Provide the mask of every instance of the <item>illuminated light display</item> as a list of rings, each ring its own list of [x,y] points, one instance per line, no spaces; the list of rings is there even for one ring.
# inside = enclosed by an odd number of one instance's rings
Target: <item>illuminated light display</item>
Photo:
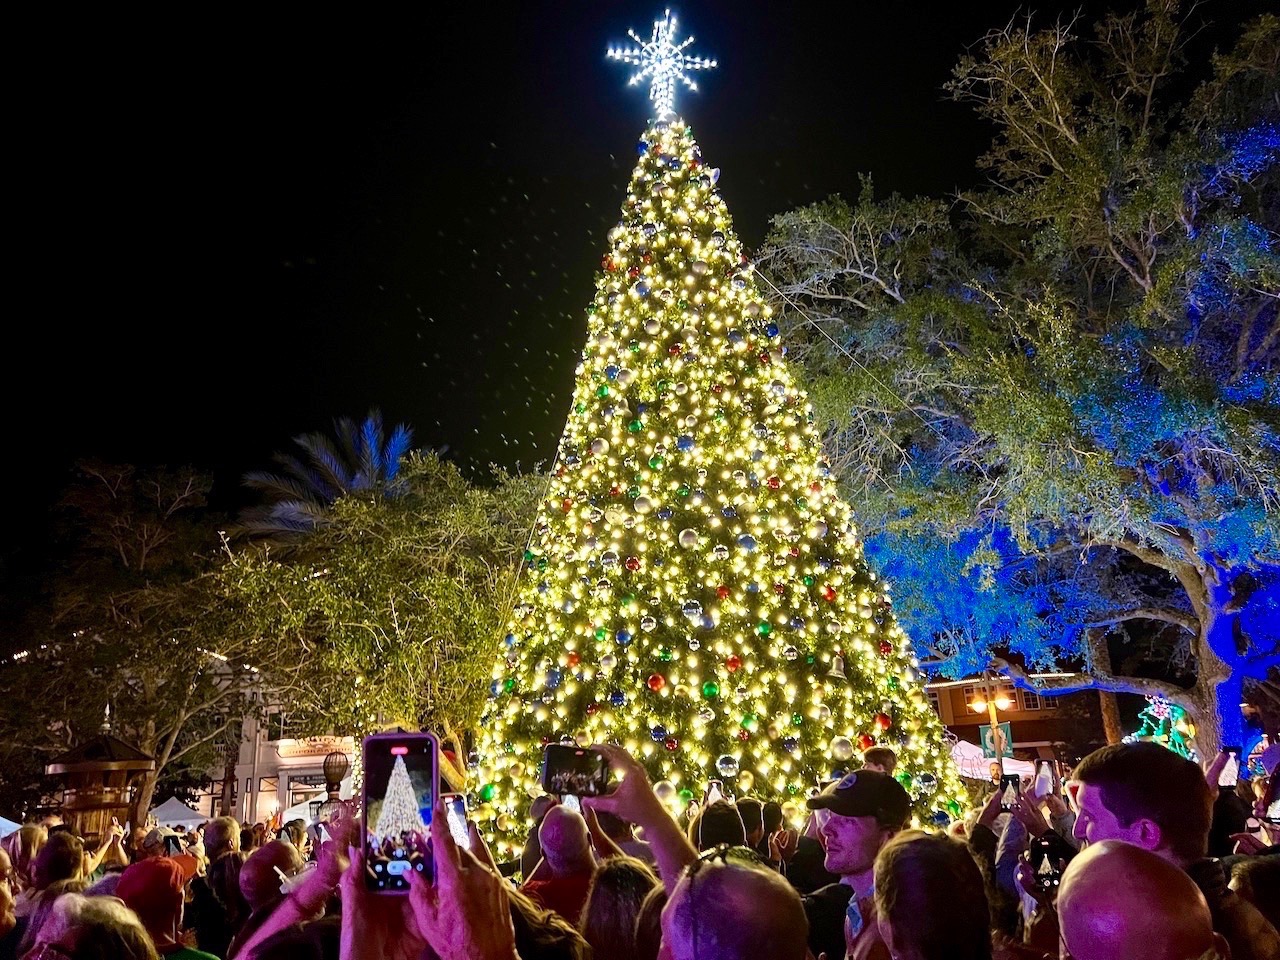
[[[540,756],[547,743],[618,742],[644,763],[660,797],[677,813],[717,778],[728,793],[776,799],[793,815],[818,784],[857,765],[853,745],[887,744],[899,755],[898,777],[911,794],[921,822],[939,823],[960,814],[962,793],[937,716],[926,701],[910,642],[894,621],[888,593],[865,563],[853,518],[824,459],[808,401],[784,361],[786,353],[716,186],[720,173],[705,164],[688,125],[659,117],[642,137],[626,201],[599,271],[570,413],[528,550],[516,603],[493,670],[488,708],[479,734],[476,814],[506,860],[523,847],[529,801],[540,793]]]

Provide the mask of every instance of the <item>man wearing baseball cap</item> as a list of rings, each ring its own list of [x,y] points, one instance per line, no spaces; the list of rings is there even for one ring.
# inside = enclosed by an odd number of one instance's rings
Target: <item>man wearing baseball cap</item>
[[[874,910],[874,863],[881,848],[905,826],[910,816],[910,798],[902,786],[889,775],[861,769],[844,777],[807,801],[818,822],[820,839],[826,851],[825,868],[842,879],[802,898],[809,923],[809,945],[814,956],[843,957],[853,960],[889,960],[890,954],[879,933]]]
[[[128,867],[120,877],[115,893],[140,919],[158,952],[168,960],[216,960],[213,955],[185,947],[181,941],[184,905],[184,886],[195,872],[195,858],[187,855],[182,858],[148,857]]]

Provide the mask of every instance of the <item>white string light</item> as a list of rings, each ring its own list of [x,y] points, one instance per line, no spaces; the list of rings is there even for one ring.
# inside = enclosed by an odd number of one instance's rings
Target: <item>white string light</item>
[[[686,72],[717,67],[717,61],[685,55],[684,50],[695,41],[692,35],[677,45],[672,41],[676,28],[676,20],[667,9],[663,19],[654,21],[652,38],[645,42],[632,29],[627,32],[639,47],[610,47],[606,56],[624,63],[637,65],[641,68],[629,78],[628,84],[634,85],[646,78],[650,79],[650,99],[654,102],[659,120],[668,119],[674,115],[673,107],[676,82],[681,81],[691,90],[696,91],[697,87]]]

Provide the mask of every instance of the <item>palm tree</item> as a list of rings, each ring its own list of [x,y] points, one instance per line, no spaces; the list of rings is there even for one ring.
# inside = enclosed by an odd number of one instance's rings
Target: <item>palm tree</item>
[[[232,533],[279,548],[294,545],[327,520],[328,508],[341,497],[366,492],[395,497],[403,491],[399,476],[402,458],[410,451],[413,430],[404,424],[396,425],[389,438],[385,438],[381,412],[374,409],[359,423],[345,416],[334,421],[334,439],[318,431],[293,437],[298,453],[277,453],[273,458],[279,466],[279,471],[251,471],[243,477],[246,486],[261,493],[264,502],[243,510]]]

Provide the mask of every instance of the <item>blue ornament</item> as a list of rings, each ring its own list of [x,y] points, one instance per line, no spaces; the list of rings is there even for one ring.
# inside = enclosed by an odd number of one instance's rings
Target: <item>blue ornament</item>
[[[794,752],[798,746],[798,740],[794,737],[787,737],[782,740],[782,747],[788,752]]]
[[[776,324],[771,322],[765,326],[764,331],[766,335],[771,338],[777,336],[779,332],[779,328]]]
[[[501,682],[495,679],[491,683],[489,687],[489,696],[496,698],[499,694],[501,690]]]
[[[516,640],[516,636],[512,633],[508,633],[504,638],[504,642],[507,647],[514,647]]]
[[[746,587],[747,591],[751,593],[755,593],[759,591],[759,584],[753,581],[748,583]]]
[[[737,516],[735,508],[731,505],[727,505],[722,508],[722,516],[726,518],[733,518]]]
[[[657,513],[658,518],[662,520],[670,519],[673,514],[671,507],[662,507]]]
[[[715,620],[709,615],[704,615],[701,622],[701,626],[705,629],[713,629],[715,626]]]
[[[790,627],[795,630],[802,630],[805,626],[805,619],[799,616],[791,617],[790,623]]]
[[[743,340],[743,336],[742,332],[736,329],[731,329],[727,335],[729,342],[735,344],[740,342]]]
[[[669,734],[668,733],[667,728],[661,725],[655,725],[650,731],[651,739],[656,742],[660,742],[665,741]]]
[[[553,690],[558,688],[562,681],[562,676],[560,670],[553,668],[547,671],[545,683],[547,688]]]
[[[572,613],[575,609],[576,605],[572,599],[566,599],[561,608],[564,613]]]
[[[610,704],[616,707],[620,707],[624,705],[626,701],[626,695],[620,690],[615,690],[610,693],[609,698]]]
[[[639,281],[634,288],[638,296],[647,296],[650,288],[644,281]]]
[[[694,439],[688,435],[683,435],[678,438],[676,446],[680,451],[687,451],[692,449],[695,445]]]
[[[647,142],[641,140],[637,142],[637,151],[638,155],[643,155],[647,152],[648,148]]]
[[[667,162],[669,168],[675,170],[681,168],[681,161],[679,157],[672,156]]]
[[[615,636],[615,640],[618,645],[625,646],[629,645],[632,640],[632,632],[625,630],[619,630]]]
[[[950,823],[951,819],[949,815],[944,811],[940,810],[935,810],[929,814],[929,819],[932,824],[939,827],[945,827]]]
[[[751,455],[752,462],[758,462],[762,460],[764,456],[764,451],[757,449],[752,451],[752,457]],[[756,475],[752,474],[753,478]]]
[[[755,538],[748,534],[743,534],[738,537],[737,542],[741,548],[749,552],[755,550],[757,546],[757,542]]]
[[[649,405],[646,403],[642,402],[637,404],[636,410],[637,416],[642,415],[648,411]]]
[[[605,368],[605,376],[610,380],[616,380],[619,373],[619,368],[615,365],[611,365]],[[612,407],[607,409],[612,409]]]

